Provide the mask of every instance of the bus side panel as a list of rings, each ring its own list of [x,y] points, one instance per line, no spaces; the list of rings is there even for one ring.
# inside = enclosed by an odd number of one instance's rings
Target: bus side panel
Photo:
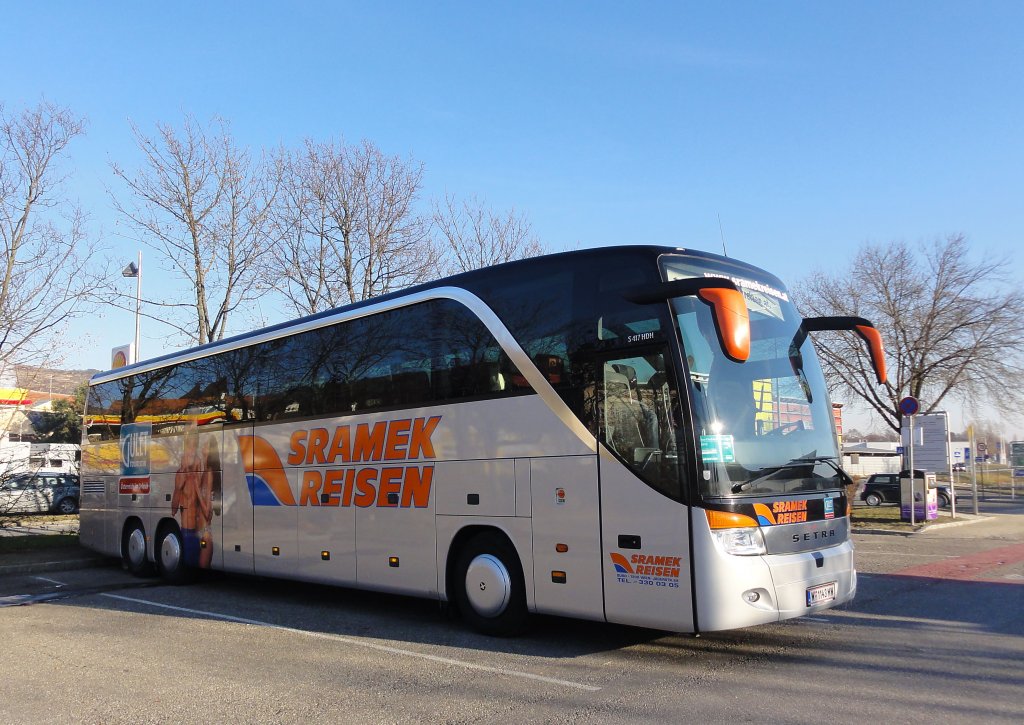
[[[156,530],[161,519],[173,518],[177,521],[188,552],[192,542],[202,542],[208,556],[210,568],[223,569],[222,527],[223,523],[219,492],[222,476],[223,429],[219,424],[202,427],[187,427],[184,432],[153,437],[150,447],[150,474],[149,492],[145,495],[120,494],[122,508],[139,514],[144,521],[151,559],[155,559]],[[195,560],[189,560],[189,565],[195,565]]]
[[[430,496],[427,506],[414,506],[404,507],[379,505],[355,509],[357,540],[357,578],[359,586],[370,589],[415,595],[436,595],[436,574],[437,570],[434,510],[434,497]]]
[[[224,570],[250,574],[254,573],[253,530],[253,505],[247,486],[245,463],[242,459],[238,441],[239,435],[252,435],[252,426],[234,426],[225,430],[222,462],[223,472],[220,501],[222,526],[221,546]]]
[[[597,470],[596,456],[586,456],[531,459],[530,463],[533,521],[534,570],[537,612],[599,620],[605,619],[601,575],[601,552]]]
[[[674,631],[693,631],[693,606],[691,596],[690,562],[687,507],[659,493],[638,478],[602,447],[600,457],[601,502],[604,555],[602,560],[605,589],[605,606],[607,621]]]
[[[483,460],[438,462],[434,467],[434,497],[438,514],[445,515],[495,516],[514,516],[516,512],[516,493],[515,462],[511,459]]]
[[[255,505],[253,515],[253,546],[254,572],[259,575],[280,576],[286,578],[297,578],[296,573],[301,571],[298,541],[298,507],[293,504]],[[292,501],[298,500],[298,484],[280,468],[258,468],[254,468],[254,475],[264,479],[279,478],[282,487],[291,492]]]
[[[105,555],[120,556],[120,548],[117,505],[117,493],[120,452],[117,440],[87,442],[82,448],[81,472],[79,540],[82,545]]]
[[[353,585],[357,584],[356,557],[356,508],[333,505],[299,506],[298,515],[299,574],[306,580],[324,583]]]

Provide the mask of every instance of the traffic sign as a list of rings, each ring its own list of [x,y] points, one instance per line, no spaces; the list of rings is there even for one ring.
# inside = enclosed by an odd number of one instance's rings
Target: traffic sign
[[[957,450],[953,452],[954,457],[959,459],[962,455],[961,451]]]
[[[919,402],[914,396],[906,396],[899,401],[899,409],[903,416],[914,416],[919,410]]]
[[[896,453],[901,455],[905,452],[905,448],[902,446],[897,446],[896,451]]]

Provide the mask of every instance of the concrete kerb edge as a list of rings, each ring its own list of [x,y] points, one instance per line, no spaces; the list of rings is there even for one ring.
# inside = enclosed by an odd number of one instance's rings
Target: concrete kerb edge
[[[970,518],[965,518],[952,521],[935,524],[919,525],[914,530],[910,531],[887,529],[857,528],[851,529],[852,534],[886,535],[897,536],[909,536],[916,535],[938,530],[962,526],[992,519],[993,516],[964,514],[963,516],[970,516]]]
[[[995,517],[985,515],[961,514],[961,516],[970,517],[937,524],[931,524],[919,528],[912,532],[914,534],[926,533],[931,531],[962,526],[989,520]]]

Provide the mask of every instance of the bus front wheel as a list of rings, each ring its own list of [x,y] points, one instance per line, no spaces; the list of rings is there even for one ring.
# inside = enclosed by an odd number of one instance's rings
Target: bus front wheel
[[[518,556],[513,546],[504,536],[493,532],[484,532],[471,539],[458,555],[455,598],[462,618],[472,627],[482,633],[494,636],[510,636],[521,632],[526,626],[528,614],[526,606],[524,581]]]

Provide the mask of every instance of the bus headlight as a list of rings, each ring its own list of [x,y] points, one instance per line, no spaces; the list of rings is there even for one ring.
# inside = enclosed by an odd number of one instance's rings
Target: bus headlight
[[[744,527],[746,528],[718,529],[712,529],[711,532],[716,544],[720,550],[728,554],[742,556],[762,555],[766,553],[764,538],[760,528]]]

